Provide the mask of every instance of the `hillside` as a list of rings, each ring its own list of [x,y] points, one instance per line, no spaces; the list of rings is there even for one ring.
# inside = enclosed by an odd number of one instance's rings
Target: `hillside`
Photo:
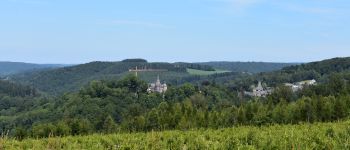
[[[184,130],[228,128],[242,125],[261,126],[276,124],[292,124],[339,121],[349,118],[350,92],[350,75],[347,71],[347,58],[334,59],[306,64],[304,66],[312,65],[316,68],[321,68],[331,65],[340,65],[336,70],[344,70],[339,72],[335,71],[321,75],[324,81],[296,92],[287,89],[273,86],[276,90],[271,94],[265,97],[243,97],[239,95],[240,84],[249,87],[251,83],[263,78],[270,86],[272,81],[282,83],[280,79],[287,79],[295,74],[303,75],[306,70],[301,69],[290,72],[283,70],[268,73],[246,74],[230,72],[208,76],[188,76],[187,67],[166,63],[126,62],[94,62],[82,65],[58,69],[50,71],[66,70],[62,78],[71,76],[78,80],[80,76],[88,78],[87,75],[96,75],[100,72],[112,74],[114,70],[122,79],[117,78],[91,81],[87,85],[80,87],[80,90],[60,95],[56,97],[33,97],[28,96],[22,97],[2,96],[0,103],[0,126],[3,132],[9,130],[9,137],[28,138],[43,138],[53,136],[86,135],[94,133],[137,132],[146,132],[172,130]],[[123,70],[127,65],[134,66],[148,65],[149,68],[170,69],[162,75],[172,77],[175,81],[182,74],[187,76],[180,79],[187,83],[176,86],[170,85],[165,93],[147,92],[147,82],[133,75],[123,76],[128,74]],[[154,78],[155,72],[141,73],[139,76]],[[79,75],[69,72],[73,70],[79,70]],[[239,89],[235,89],[229,84],[236,85]],[[50,72],[48,76],[54,74]]]
[[[199,69],[212,70],[210,66],[194,64],[186,63],[177,63],[173,64],[169,63],[149,63],[146,61],[125,60],[120,62],[93,62],[74,66],[48,70],[39,71],[35,71],[23,73],[16,74],[10,77],[12,80],[20,83],[33,86],[41,91],[47,92],[51,94],[58,95],[66,92],[77,91],[88,83],[93,80],[98,80],[119,79],[129,74],[135,74],[129,72],[129,69],[134,69],[138,66],[138,69],[162,69],[167,71],[160,71],[140,72],[138,73],[140,78],[148,82],[152,82],[156,80],[157,75],[161,75],[160,76],[162,80],[173,84],[182,83],[181,80],[183,78],[192,76],[187,72],[187,68]]]
[[[29,63],[15,62],[0,62],[0,76],[2,76],[19,73],[22,72],[36,70],[48,68],[54,68],[63,67],[64,65],[46,64],[33,64]]]
[[[18,96],[21,97],[30,96],[34,96],[38,94],[36,90],[28,86],[24,86],[19,84],[13,83],[9,81],[4,80],[0,80],[0,96],[9,96],[14,97]]]
[[[346,71],[350,71],[350,57],[345,57],[343,58],[337,58],[329,59],[321,61],[313,62],[305,64],[297,65],[295,65],[283,68],[282,71],[288,73],[296,73],[304,71],[312,71],[316,72],[321,76],[333,73],[337,73]]]
[[[251,73],[268,72],[282,69],[282,68],[293,65],[296,65],[296,63],[277,63],[259,62],[232,62],[219,61],[215,62],[210,62],[198,63],[201,64],[211,66],[215,68],[220,69],[227,70],[235,72],[247,72]]]
[[[347,57],[343,58],[336,58],[313,62],[305,64],[291,66],[283,68],[282,70],[264,74],[265,78],[271,81],[273,81],[277,83],[288,82],[297,82],[299,81],[315,79],[320,82],[326,82],[327,78],[328,78],[333,75],[340,75],[340,76],[348,74],[350,70],[350,57]]]
[[[257,81],[261,81],[265,83],[269,86],[275,87],[281,85],[285,83],[292,83],[307,80],[315,79],[317,82],[322,83],[329,82],[330,78],[336,79],[340,79],[344,78],[347,82],[349,80],[348,76],[350,73],[350,57],[345,57],[343,58],[336,58],[319,61],[313,62],[297,65],[288,66],[276,71],[266,72],[255,74],[251,76],[243,76],[239,78],[232,79],[229,84],[231,86],[235,89],[238,90],[242,88],[248,90],[252,84],[257,84]]]
[[[41,95],[36,89],[9,81],[0,80],[0,124],[1,128],[10,128],[8,129],[14,128],[13,124],[10,125],[11,122],[15,122],[19,124],[32,123],[44,120],[46,114],[48,114],[47,107],[50,100],[45,98],[45,96]],[[0,130],[1,134],[5,132],[4,130]],[[46,117],[49,118],[49,116]]]
[[[156,80],[157,75],[160,75],[162,81],[174,85],[178,85],[186,82],[190,82],[204,80],[209,76],[212,76],[207,79],[213,80],[219,74],[227,75],[227,77],[220,76],[219,82],[225,82],[233,79],[237,77],[237,73],[230,75],[229,71],[236,72],[242,72],[246,71],[251,72],[259,72],[279,69],[285,66],[292,65],[290,64],[271,63],[233,62],[222,62],[200,63],[150,63],[142,59],[128,59],[120,62],[93,62],[74,66],[55,69],[50,70],[36,71],[21,73],[11,76],[11,79],[20,83],[33,86],[41,91],[47,92],[51,94],[58,95],[67,92],[76,91],[78,90],[92,80],[98,80],[119,79],[129,74],[129,69],[135,69],[136,65],[140,69],[146,68],[157,69],[164,69],[168,71],[156,72],[140,72],[138,77],[148,82],[152,82]]]

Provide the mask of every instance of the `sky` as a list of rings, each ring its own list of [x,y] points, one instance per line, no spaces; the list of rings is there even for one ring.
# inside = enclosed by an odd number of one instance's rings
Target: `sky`
[[[316,61],[336,57],[345,57],[350,56],[350,0],[344,0],[0,0],[0,61],[13,61],[37,63],[54,63],[69,64],[84,63],[92,61],[117,61],[129,58],[143,58],[155,62],[174,62],[239,61],[292,62],[305,62]]]

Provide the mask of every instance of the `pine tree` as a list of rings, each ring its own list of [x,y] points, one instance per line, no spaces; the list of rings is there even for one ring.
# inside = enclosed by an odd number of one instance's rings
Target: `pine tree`
[[[103,128],[103,132],[109,134],[107,133],[112,133],[116,131],[116,125],[113,119],[110,115],[108,115],[105,120],[102,127]]]

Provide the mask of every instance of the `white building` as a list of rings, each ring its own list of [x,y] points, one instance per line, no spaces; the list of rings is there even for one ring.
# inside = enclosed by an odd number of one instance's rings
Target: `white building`
[[[148,89],[146,90],[150,93],[154,92],[161,93],[165,93],[167,90],[167,85],[166,83],[162,84],[161,83],[158,75],[157,80],[155,83],[150,83]]]
[[[312,79],[314,80],[307,80],[294,83],[295,84],[289,83],[285,83],[284,85],[291,88],[293,92],[295,92],[303,89],[305,85],[306,86],[315,85],[317,84],[316,80]]]

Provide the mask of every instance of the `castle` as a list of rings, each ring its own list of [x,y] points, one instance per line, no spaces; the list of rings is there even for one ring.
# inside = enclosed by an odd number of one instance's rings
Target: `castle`
[[[162,84],[161,83],[159,77],[159,76],[158,74],[157,81],[155,83],[151,83],[149,86],[147,90],[147,92],[151,93],[154,92],[161,93],[165,93],[167,90],[167,85],[166,83]]]
[[[259,81],[257,86],[255,87],[254,85],[252,92],[249,92],[245,91],[244,94],[249,96],[258,97],[265,97],[270,94],[272,93],[273,89],[269,87],[264,88],[261,83],[260,81]]]

